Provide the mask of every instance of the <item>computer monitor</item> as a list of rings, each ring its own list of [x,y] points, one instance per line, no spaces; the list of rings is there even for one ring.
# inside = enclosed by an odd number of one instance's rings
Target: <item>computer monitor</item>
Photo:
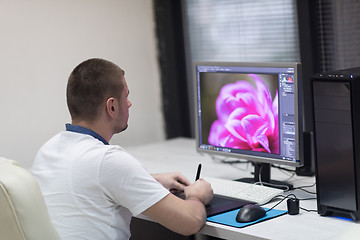
[[[215,155],[222,155],[250,161],[255,164],[255,174],[254,179],[247,179],[247,181],[259,182],[257,181],[278,183],[271,180],[270,173],[271,164],[277,164],[298,167],[303,164],[302,155],[302,106],[300,76],[301,63],[254,63],[222,62],[197,62],[195,66],[195,89],[196,117],[196,147],[199,152]]]

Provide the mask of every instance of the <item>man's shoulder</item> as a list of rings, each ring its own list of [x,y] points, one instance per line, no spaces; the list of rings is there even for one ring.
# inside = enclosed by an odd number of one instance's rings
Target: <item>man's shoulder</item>
[[[50,145],[54,144],[57,146],[78,146],[76,145],[83,146],[89,146],[89,148],[91,148],[95,147],[107,149],[118,148],[118,146],[109,145],[105,145],[104,143],[90,135],[86,134],[69,131],[64,130],[58,133],[49,139],[44,145]]]

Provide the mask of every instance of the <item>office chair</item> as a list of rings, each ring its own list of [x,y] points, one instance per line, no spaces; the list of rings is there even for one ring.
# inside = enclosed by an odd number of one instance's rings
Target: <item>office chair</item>
[[[46,205],[38,184],[33,176],[16,162],[5,158],[0,157],[0,239],[19,240],[60,240],[60,236],[56,231],[50,219]]]

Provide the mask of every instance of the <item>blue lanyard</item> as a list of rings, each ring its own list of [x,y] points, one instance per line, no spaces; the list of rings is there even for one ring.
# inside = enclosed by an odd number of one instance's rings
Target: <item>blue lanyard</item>
[[[102,142],[106,145],[109,145],[109,143],[101,136],[95,132],[87,128],[75,125],[72,125],[68,123],[64,126],[66,126],[66,131],[68,131],[80,133],[89,135],[97,139]]]

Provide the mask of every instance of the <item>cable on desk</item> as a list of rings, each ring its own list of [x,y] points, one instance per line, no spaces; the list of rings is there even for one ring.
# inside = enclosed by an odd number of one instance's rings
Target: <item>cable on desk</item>
[[[300,209],[305,211],[308,212],[317,212],[317,210],[311,209],[311,210],[300,207]]]
[[[276,198],[281,197],[283,197],[283,199],[282,199],[272,207],[267,210],[267,212],[273,209],[281,203],[286,199],[290,197],[291,196],[295,199],[297,199],[296,195],[292,194],[290,194],[285,196],[281,195],[278,195],[276,196],[266,203],[265,204],[269,203],[270,202]],[[262,205],[264,205],[263,203]]]
[[[285,196],[281,195],[278,195],[274,197],[266,203],[262,204],[263,205],[270,203],[272,201],[277,198],[281,197],[284,199],[282,199],[272,207],[267,210],[267,212],[273,209],[281,203],[286,199],[291,197],[300,201],[312,200],[316,200],[316,198],[296,198],[298,197],[294,194],[289,194]],[[309,212],[317,212],[317,210],[311,210],[300,207],[299,208],[299,209]]]
[[[301,190],[310,194],[316,194],[316,192],[312,192],[308,190],[307,190],[303,188],[308,188],[313,187],[317,184],[315,182],[314,184],[306,186],[302,186],[294,188],[292,189],[295,190]]]
[[[285,191],[285,192],[290,190],[288,186],[286,185],[274,184],[265,182],[261,182],[261,178],[259,174],[259,182],[252,183],[255,185],[267,186],[270,187],[279,188]]]
[[[302,201],[311,200],[315,200],[318,198],[297,198]]]
[[[317,212],[317,210],[315,210],[311,209],[311,210],[304,208],[300,207],[300,209],[308,212]],[[315,200],[318,198],[304,198],[302,199],[298,199],[302,201],[309,200]]]

